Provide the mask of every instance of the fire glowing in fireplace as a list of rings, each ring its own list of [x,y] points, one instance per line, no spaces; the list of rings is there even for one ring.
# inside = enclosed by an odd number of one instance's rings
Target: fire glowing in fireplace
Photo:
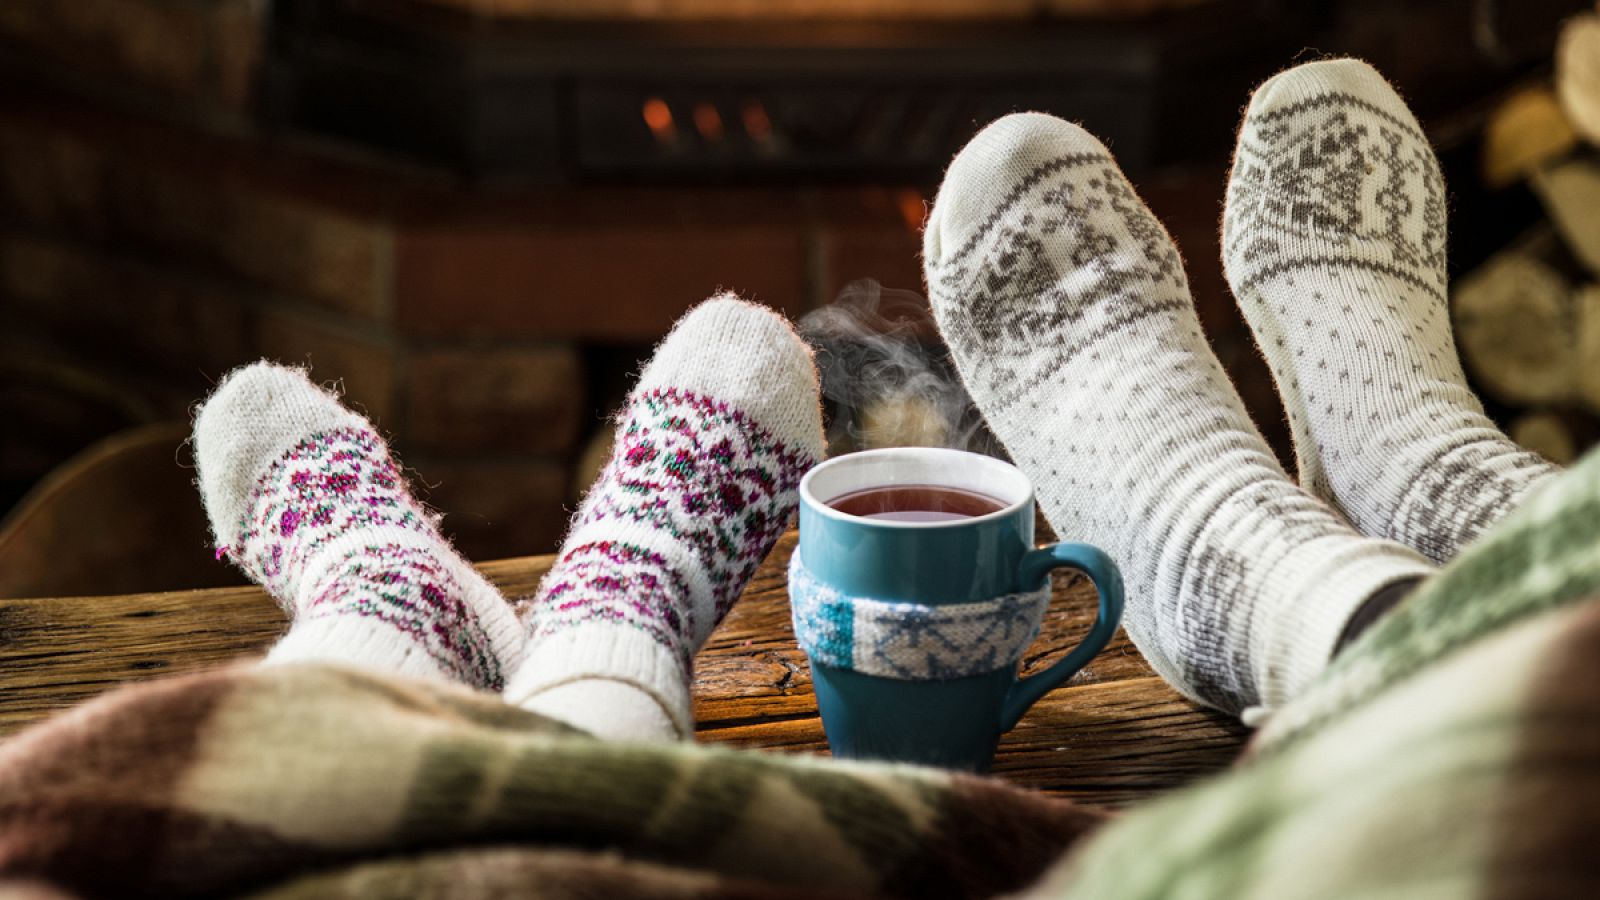
[[[677,131],[671,109],[667,102],[659,97],[650,97],[644,103],[642,109],[643,119],[660,144],[674,143],[677,138]]]
[[[772,124],[762,103],[756,100],[749,100],[742,105],[741,116],[746,133],[758,144],[764,142],[772,136]]]
[[[703,139],[713,143],[720,142],[724,135],[724,129],[722,117],[714,104],[707,102],[701,102],[694,107],[693,116],[696,128]]]

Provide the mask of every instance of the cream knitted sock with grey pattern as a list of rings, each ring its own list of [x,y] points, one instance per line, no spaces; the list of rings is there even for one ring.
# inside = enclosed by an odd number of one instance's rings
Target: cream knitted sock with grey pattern
[[[1268,361],[1289,416],[1302,486],[1338,506],[1363,533],[1397,540],[1442,563],[1497,521],[1558,469],[1510,441],[1488,418],[1465,382],[1452,337],[1446,291],[1446,200],[1439,167],[1419,124],[1384,78],[1364,62],[1349,59],[1312,63],[1281,73],[1257,89],[1241,126],[1223,222],[1223,253],[1228,279]]]
[[[1125,627],[1155,669],[1191,698],[1231,711],[1282,705],[1325,668],[1342,629],[1359,605],[1382,586],[1431,571],[1427,562],[1398,544],[1361,537],[1327,507],[1291,483],[1260,436],[1200,330],[1178,251],[1099,142],[1076,126],[1042,114],[1003,117],[980,133],[951,164],[924,233],[924,257],[933,309],[967,388],[1019,466],[1033,479],[1043,510],[1061,537],[1100,544],[1121,567],[1128,590]]]

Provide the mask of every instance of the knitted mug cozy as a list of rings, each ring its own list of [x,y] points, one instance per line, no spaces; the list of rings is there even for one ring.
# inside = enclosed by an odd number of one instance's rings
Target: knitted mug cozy
[[[1039,632],[1042,617],[1052,598],[1049,582],[1035,590],[1011,593],[980,601],[942,605],[849,596],[822,581],[807,569],[798,551],[791,558],[788,583],[794,631],[802,649],[813,663],[896,680],[920,681],[947,680],[992,672],[1015,665]]]

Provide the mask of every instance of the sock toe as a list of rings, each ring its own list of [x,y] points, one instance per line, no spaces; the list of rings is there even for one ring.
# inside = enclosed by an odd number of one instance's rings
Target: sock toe
[[[1420,129],[1408,108],[1385,77],[1366,61],[1353,58],[1340,58],[1307,63],[1281,72],[1264,82],[1254,93],[1246,113],[1247,120],[1291,106],[1314,101],[1325,96],[1340,94],[1358,98],[1367,104],[1399,118],[1412,127]]]
[[[333,395],[310,381],[303,370],[261,361],[235,370],[224,378],[196,412],[193,437],[199,485],[218,547],[235,544],[254,483],[267,466],[308,434],[344,427],[365,427],[365,420],[343,408]]]
[[[734,405],[786,446],[819,459],[823,452],[823,435],[817,377],[810,350],[780,314],[725,293],[704,302],[683,317],[659,347],[639,380],[638,392],[662,388],[692,391]]]
[[[942,191],[924,230],[924,259],[937,266],[981,233],[988,217],[993,216],[1053,170],[1084,156],[1110,158],[1109,152],[1099,140],[1079,126],[1047,114],[1030,112],[1009,114],[988,125],[969,142],[948,167],[944,184],[953,185],[993,182],[1016,185],[995,209],[995,198],[987,191]]]

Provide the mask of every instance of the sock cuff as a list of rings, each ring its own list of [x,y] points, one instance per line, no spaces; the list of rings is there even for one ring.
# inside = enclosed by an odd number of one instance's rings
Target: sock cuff
[[[457,554],[452,554],[459,582],[464,592],[464,601],[477,616],[479,624],[488,638],[492,649],[508,677],[520,667],[526,656],[526,631],[515,611],[502,592],[467,560]]]
[[[381,673],[456,685],[462,682],[421,648],[412,637],[392,625],[376,618],[344,615],[330,615],[296,621],[286,634],[267,652],[265,664],[336,663]]]
[[[1277,568],[1282,574],[1261,595],[1279,601],[1257,611],[1261,628],[1253,641],[1261,706],[1268,711],[1282,706],[1301,694],[1329,665],[1341,634],[1354,614],[1371,595],[1398,580],[1425,577],[1437,569],[1417,553],[1392,542],[1349,536],[1340,537],[1306,542],[1280,559]],[[1328,547],[1334,541],[1344,546]]]
[[[571,627],[529,643],[523,662],[509,680],[503,695],[507,702],[522,707],[539,694],[561,685],[589,679],[606,679],[631,685],[651,696],[660,705],[683,739],[694,734],[688,675],[675,653],[644,633],[627,626],[599,623]]]

